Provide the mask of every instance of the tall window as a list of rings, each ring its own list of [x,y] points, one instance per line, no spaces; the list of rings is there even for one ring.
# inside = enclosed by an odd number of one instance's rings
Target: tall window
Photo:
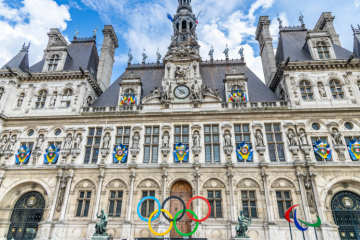
[[[77,210],[76,213],[76,217],[86,217],[88,216],[92,192],[90,191],[80,191],[79,193]]]
[[[123,191],[111,191],[110,194],[109,203],[109,207],[108,216],[113,217],[121,217],[121,213],[123,197]]]
[[[120,145],[118,144],[123,144],[125,146],[129,147],[130,138],[131,128],[132,127],[119,127],[117,128],[116,139],[116,146]]]
[[[90,128],[89,131],[88,137],[87,139],[85,156],[84,161],[85,164],[89,164],[90,162],[90,158],[92,164],[96,164],[98,159],[99,152],[101,141],[102,132],[102,128]]]
[[[70,107],[73,93],[74,92],[70,89],[66,89],[68,90],[65,90],[63,95],[62,98],[61,103],[61,107]]]
[[[4,88],[0,88],[0,101],[4,93]]]
[[[58,55],[54,55],[50,58],[48,68],[48,71],[56,71],[58,64],[60,60],[60,56]]]
[[[313,97],[312,88],[308,82],[304,80],[305,81],[301,81],[299,85],[300,86],[300,90],[301,94],[303,100],[313,100]]]
[[[41,90],[43,91],[40,91],[38,95],[36,104],[36,108],[44,108],[46,101],[47,97],[47,93],[48,94],[46,90]]]
[[[256,201],[256,198],[255,191],[241,191],[242,199],[242,203],[244,215],[247,217],[255,218],[259,217],[257,215]]]
[[[145,218],[149,218],[151,213],[155,212],[154,211],[154,207],[155,203],[154,200],[148,199],[143,202],[141,206],[141,215]],[[142,198],[149,196],[155,197],[155,191],[143,191],[142,194]]]
[[[250,134],[249,128],[249,124],[239,124],[234,126],[235,132],[235,139],[236,145],[243,142],[248,143],[246,144],[251,145]]]
[[[342,86],[341,86],[339,81],[335,80],[331,80],[329,83],[329,85],[333,99],[342,99],[344,98],[344,94],[342,90]]]
[[[327,142],[329,145],[329,142],[327,141],[327,137],[311,137],[312,144],[314,145],[317,141],[321,140],[323,142]],[[317,161],[323,161],[325,160],[319,156],[319,155],[314,152],[315,157]],[[325,159],[327,161],[332,161],[330,160],[329,160]]]
[[[189,142],[189,127],[187,126],[175,126],[174,143],[175,144],[181,143],[180,142],[184,144],[188,144]]]
[[[266,124],[265,126],[266,134],[268,145],[270,160],[270,161],[274,162],[279,161],[285,161],[284,147],[284,143],[282,138],[282,134],[280,124]]]
[[[205,161],[208,162],[220,162],[220,151],[219,132],[219,126],[217,125],[209,125],[204,127],[205,149]]]
[[[157,163],[158,161],[159,140],[159,127],[146,127],[145,129],[145,133],[144,152],[144,163],[149,163],[151,160],[151,163]]]
[[[326,43],[322,42],[318,42],[316,45],[316,46],[319,56],[320,59],[327,59],[331,58],[329,56],[329,51],[327,46]]]
[[[278,205],[279,217],[283,219],[284,217],[285,219],[285,213],[292,205],[292,200],[290,191],[276,191],[277,205]],[[291,211],[290,216],[292,219],[293,217],[293,215]]]
[[[221,191],[214,190],[216,191],[208,191],[208,200],[210,204],[211,208],[211,211],[210,218],[222,218],[222,204]]]

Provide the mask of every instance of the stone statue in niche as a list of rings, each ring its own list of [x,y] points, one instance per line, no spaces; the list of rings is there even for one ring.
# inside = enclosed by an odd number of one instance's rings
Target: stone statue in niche
[[[252,219],[245,216],[242,210],[241,209],[240,214],[238,217],[238,223],[236,227],[236,235],[235,239],[238,238],[250,238],[247,234],[248,228],[251,224],[252,223]]]
[[[7,144],[8,140],[7,136],[6,135],[4,136],[3,137],[0,143],[0,150],[4,150]]]
[[[16,135],[14,135],[9,139],[8,143],[7,150],[12,151],[15,149],[15,145],[17,141],[17,139]]]
[[[107,228],[108,218],[106,214],[104,213],[104,209],[101,209],[101,215],[96,214],[97,218],[100,218],[100,222],[97,223],[95,227],[95,232],[93,236],[108,236],[108,234],[106,232]]]
[[[19,109],[22,105],[24,100],[24,96],[22,93],[18,99],[17,103],[17,107],[19,107]]]
[[[193,147],[199,147],[201,146],[200,141],[200,136],[198,131],[195,131],[193,135]]]
[[[300,129],[299,137],[301,145],[310,145],[308,144],[307,135],[304,129]]]
[[[169,147],[169,142],[170,136],[169,138],[169,134],[166,130],[166,132],[164,132],[163,137],[163,143],[162,147],[167,148]]]
[[[334,127],[332,135],[334,143],[336,144],[334,145],[343,145],[343,142],[341,138],[342,136],[340,132],[335,128]]]
[[[232,146],[231,143],[231,136],[229,131],[226,131],[224,134],[224,146],[227,147]]]
[[[292,129],[289,129],[288,132],[287,137],[288,135],[289,145],[290,146],[298,146],[298,144],[295,133],[294,132]]]
[[[188,71],[189,71],[191,63],[190,63],[188,67],[184,66],[182,62],[180,66],[176,66],[175,77],[175,78],[179,77],[181,78],[185,78]]]
[[[55,107],[57,96],[55,93],[51,98],[50,100],[49,107],[53,108],[54,107]]]
[[[169,82],[167,81],[166,80],[165,86],[163,88],[163,93],[162,100],[168,101],[171,100],[171,86]]]
[[[135,149],[139,149],[139,145],[140,137],[138,132],[135,132],[135,133],[132,139],[133,141],[132,148]]]
[[[43,135],[40,135],[36,143],[35,148],[36,149],[42,149],[43,143],[44,143],[44,139]]]
[[[108,149],[110,148],[110,144],[111,138],[109,133],[108,133],[104,136],[103,143],[103,149]]]
[[[74,144],[74,149],[80,149],[80,147],[82,140],[81,134],[78,134],[75,139]]]
[[[191,100],[193,101],[197,101],[201,100],[201,90],[198,83],[197,84],[197,80],[196,79],[191,88]]]
[[[72,139],[71,134],[68,134],[65,140],[64,147],[65,150],[67,150],[71,149],[72,145]]]
[[[256,133],[256,146],[259,147],[264,147],[265,145],[263,140],[263,136],[261,131],[259,129]]]
[[[65,177],[61,180],[59,196],[57,202],[56,211],[60,212],[62,207],[64,195],[65,193],[66,182],[67,183],[66,177]]]
[[[322,83],[318,83],[318,87],[320,96],[322,98],[326,98],[326,93],[324,85]]]

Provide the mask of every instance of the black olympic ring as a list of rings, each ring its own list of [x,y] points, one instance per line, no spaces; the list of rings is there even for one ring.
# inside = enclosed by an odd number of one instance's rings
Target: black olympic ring
[[[164,209],[166,202],[171,199],[175,199],[179,200],[182,204],[183,206],[183,210],[184,210],[181,216],[178,219],[177,217],[177,221],[181,220],[184,216],[186,211],[185,210],[186,210],[186,206],[184,202],[180,197],[175,196],[171,196],[167,198],[163,203],[161,208]],[[165,218],[166,219],[171,222],[172,221],[174,220],[169,218],[168,218],[164,212],[162,212],[162,213]]]

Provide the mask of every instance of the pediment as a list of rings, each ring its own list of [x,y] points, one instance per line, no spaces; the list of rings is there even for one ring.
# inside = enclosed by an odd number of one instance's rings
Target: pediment
[[[76,188],[95,188],[95,187],[94,183],[89,180],[84,180],[80,181],[78,184],[77,182]]]
[[[276,179],[272,185],[272,188],[291,188],[295,187],[293,183],[286,179],[277,179],[277,181]]]
[[[205,182],[207,183],[204,184],[204,188],[225,188],[225,186],[220,180],[216,179],[211,179]]]
[[[237,188],[258,188],[260,187],[258,183],[251,179],[244,179],[242,180],[237,184]]]
[[[156,182],[156,181],[149,179],[145,179],[147,180],[143,180],[138,186],[140,188],[158,188],[159,186]]]
[[[116,179],[114,180],[113,180],[107,184],[107,187],[110,188],[125,188],[127,187],[125,183],[126,182],[121,181],[123,180]]]

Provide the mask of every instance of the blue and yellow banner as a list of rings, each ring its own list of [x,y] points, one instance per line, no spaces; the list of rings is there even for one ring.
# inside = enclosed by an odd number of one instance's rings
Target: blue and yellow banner
[[[353,140],[349,142],[348,146],[348,150],[351,157],[353,161],[356,161],[360,159],[360,143],[358,142],[359,141]]]
[[[127,162],[128,150],[129,149],[125,146],[121,144],[120,145],[114,148],[113,157],[114,163],[119,163],[117,162],[125,163]]]
[[[187,162],[188,160],[189,155],[189,151],[188,147],[180,142],[179,144],[175,145],[173,153],[174,154],[174,158],[175,162]]]
[[[253,153],[253,151],[252,146],[250,146],[244,142],[241,142],[237,147],[236,154],[237,152],[238,160],[239,162],[244,160],[247,161],[252,161]]]
[[[60,154],[60,149],[54,145],[52,145],[47,149],[46,150],[46,154],[44,154],[44,164],[50,164],[48,163],[56,164],[59,156]]]
[[[243,93],[239,90],[235,91],[233,91],[232,94],[229,94],[229,102],[246,102],[248,101],[247,96],[245,93]]]
[[[120,102],[120,106],[135,105],[137,105],[137,99],[135,95],[131,95],[127,96],[126,94],[121,98]]]
[[[323,142],[320,140],[319,139],[313,146],[315,154],[319,155],[322,158],[327,160],[331,160],[331,152],[330,145],[328,145],[326,141],[324,142]]]
[[[25,164],[29,162],[28,161],[31,155],[31,150],[28,149],[26,145],[22,146],[21,146],[17,153],[15,155],[16,164],[23,163]]]

